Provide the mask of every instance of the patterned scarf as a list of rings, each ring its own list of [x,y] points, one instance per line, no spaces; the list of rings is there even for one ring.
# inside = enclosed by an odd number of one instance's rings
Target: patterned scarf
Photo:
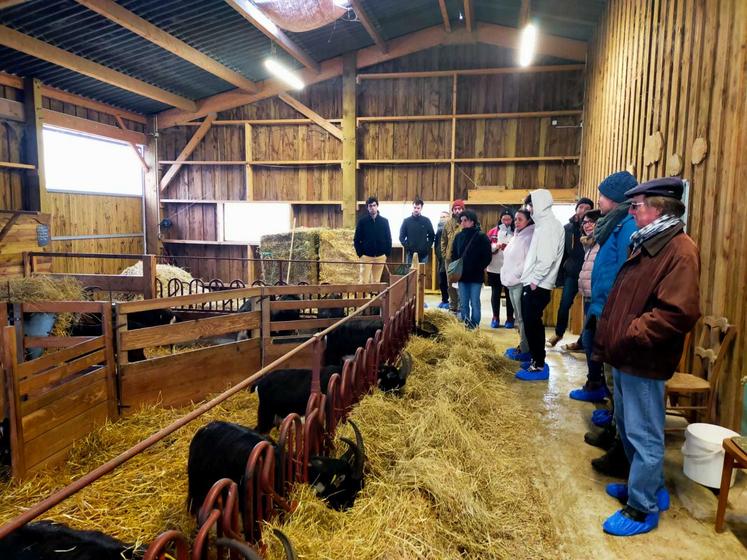
[[[682,223],[680,219],[668,214],[664,214],[648,225],[638,230],[632,234],[630,240],[631,254],[635,252],[643,243],[657,235],[677,225]]]
[[[621,203],[610,212],[602,217],[596,222],[594,232],[594,237],[597,243],[602,247],[617,225],[628,215],[628,211],[630,207],[630,201],[626,201]]]

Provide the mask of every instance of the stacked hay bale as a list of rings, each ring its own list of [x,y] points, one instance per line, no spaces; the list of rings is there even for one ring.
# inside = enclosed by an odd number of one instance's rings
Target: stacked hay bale
[[[318,283],[318,266],[319,240],[320,228],[297,228],[294,234],[286,233],[262,236],[260,240],[260,252],[263,260],[268,259],[287,259],[313,261],[308,263],[289,263],[261,262],[261,280],[268,285],[273,285],[280,281],[290,284],[297,284],[301,283],[314,284]],[[290,275],[287,274],[290,265]]]
[[[182,286],[187,286],[196,279],[187,271],[181,268],[175,266],[164,264],[156,264],[156,277],[161,283],[163,290],[163,297],[167,297],[169,292],[169,282],[173,280],[179,282]],[[139,261],[133,265],[124,269],[120,274],[124,276],[143,276],[143,261]],[[143,299],[142,295],[120,293],[113,296],[114,301],[134,301]],[[207,293],[211,290],[195,284],[191,289],[192,293]],[[183,294],[189,293],[186,287]],[[177,294],[181,295],[180,290]]]
[[[512,384],[513,364],[503,358],[491,337],[466,330],[448,315],[430,312],[427,318],[441,329],[440,339],[412,339],[408,347],[415,361],[403,398],[376,393],[363,399],[351,414],[364,435],[368,463],[366,485],[353,508],[346,512],[331,511],[306,487],[298,487],[293,496],[299,507],[284,520],[271,523],[289,535],[301,558],[434,558],[515,559],[559,557],[558,538],[550,518],[549,501],[532,478],[537,455],[525,436],[540,429],[535,419],[516,397]],[[110,476],[88,488],[49,513],[47,517],[81,528],[97,529],[129,542],[146,542],[169,527],[194,535],[194,522],[186,512],[186,465],[189,442],[196,429],[213,419],[224,419],[252,426],[256,417],[256,395],[243,392],[124,465]],[[105,425],[77,447],[64,471],[37,477],[25,483],[0,486],[0,522],[12,517],[52,491],[117,454],[187,411],[148,408],[116,423]],[[269,558],[285,558],[270,538]],[[341,426],[337,435],[349,435],[350,428]]]
[[[324,229],[319,232],[319,283],[337,284],[342,283],[357,283],[359,279],[359,271],[358,258],[353,245],[354,229]],[[343,261],[351,264],[339,264]]]
[[[79,301],[89,299],[81,283],[73,278],[55,278],[44,275],[39,275],[22,278],[13,278],[0,283],[0,299],[14,303],[29,303],[47,301]],[[76,321],[76,315],[72,313],[58,313],[56,317],[50,335],[55,336],[68,336],[71,325]]]

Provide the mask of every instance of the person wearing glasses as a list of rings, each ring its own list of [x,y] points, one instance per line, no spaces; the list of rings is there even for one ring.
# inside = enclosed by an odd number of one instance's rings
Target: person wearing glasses
[[[468,329],[474,329],[479,326],[481,319],[481,308],[480,295],[486,267],[490,264],[492,256],[490,239],[477,227],[478,221],[475,211],[465,210],[460,216],[461,231],[454,238],[451,256],[451,262],[462,259],[462,273],[458,283],[458,287],[462,318]]]
[[[683,181],[675,176],[649,181],[627,191],[624,195],[631,200],[630,211],[639,229],[629,238],[629,257],[619,270],[598,323],[594,354],[613,366],[615,420],[631,468],[626,484],[607,484],[606,492],[626,505],[603,522],[604,532],[617,536],[630,536],[651,531],[658,526],[660,512],[669,508],[669,496],[664,485],[663,465],[664,461],[665,383],[674,373],[682,354],[685,338],[700,317],[699,282],[700,263],[698,247],[684,231],[683,217],[686,208],[681,200],[684,189]]]

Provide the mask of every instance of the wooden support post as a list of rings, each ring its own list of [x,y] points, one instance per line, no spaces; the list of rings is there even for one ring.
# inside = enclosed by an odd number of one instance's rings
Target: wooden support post
[[[454,74],[452,80],[452,116],[451,121],[452,125],[451,130],[450,167],[449,200],[452,201],[455,199],[455,163],[456,141],[456,126],[457,122],[456,118],[457,106],[457,82],[458,78],[456,74]]]
[[[106,366],[107,405],[108,415],[110,419],[116,419],[119,415],[119,406],[121,391],[121,387],[119,383],[119,376],[116,375],[116,363],[115,359],[112,320],[113,307],[110,303],[106,302],[101,304],[101,309],[103,332],[105,346]]]
[[[143,255],[143,267],[144,299],[154,299],[156,296],[155,279],[156,281],[156,256],[151,254]]]
[[[538,152],[538,156],[545,156],[548,132],[551,122],[551,118],[543,118],[540,122],[540,128]],[[542,188],[547,188],[546,175],[546,164],[543,162],[538,165],[537,185]]]
[[[418,267],[415,298],[416,302],[416,322],[418,326],[421,326],[424,315],[424,297],[425,293],[426,271],[426,264],[420,264]]]
[[[245,162],[246,160],[245,170],[246,200],[254,200],[254,182],[253,167],[251,163],[253,159],[253,144],[252,125],[246,122],[244,126],[245,148]]]
[[[343,141],[342,152],[343,202],[342,206],[343,216],[343,227],[352,228],[356,226],[357,176],[357,136],[356,127],[357,105],[356,82],[356,56],[354,52],[343,55]]]
[[[159,235],[160,211],[159,202],[160,194],[158,182],[158,153],[157,124],[156,117],[149,117],[147,124],[147,142],[144,147],[144,158],[147,169],[145,173],[143,205],[144,203],[144,221],[143,228],[145,236],[145,244],[143,251],[149,254],[160,254]]]
[[[311,394],[321,394],[320,374],[323,357],[324,346],[321,339],[318,337],[314,337],[312,345],[312,366]]]
[[[5,326],[3,336],[4,344],[3,361],[7,374],[6,378],[10,425],[11,474],[15,478],[22,478],[26,473],[23,439],[23,431],[18,381],[15,367],[18,360],[16,335],[15,328],[11,326]]]
[[[26,117],[24,136],[24,155],[22,159],[29,165],[33,165],[35,169],[29,169],[26,174],[26,183],[23,189],[23,210],[32,211],[44,211],[46,207],[46,187],[43,142],[43,127],[41,83],[36,79],[26,78],[24,82],[24,113]]]

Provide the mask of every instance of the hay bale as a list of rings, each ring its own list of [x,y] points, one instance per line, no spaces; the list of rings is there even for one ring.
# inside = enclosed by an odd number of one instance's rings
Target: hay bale
[[[358,283],[360,278],[359,269],[359,259],[355,251],[353,243],[354,229],[341,229],[322,229],[319,234],[319,283],[328,283],[332,284],[345,283]],[[349,262],[351,264],[339,264],[339,260]],[[338,263],[328,263],[323,261],[338,261]]]
[[[281,280],[290,284],[298,284],[302,282],[315,285],[318,281],[318,261],[319,228],[297,228],[294,235],[290,232],[286,233],[262,236],[260,240],[260,253],[263,259],[290,259],[315,261],[311,263],[296,263],[290,265],[290,281],[288,281],[288,263],[266,262],[261,262],[261,280],[270,286]],[[293,239],[293,251],[290,255],[291,239]],[[282,268],[282,279],[280,272]]]
[[[13,303],[27,303],[49,301],[80,301],[89,299],[81,283],[74,278],[70,277],[55,278],[44,275],[37,275],[29,277],[10,279],[0,284],[0,299],[9,301]],[[77,320],[77,314],[69,313],[58,313],[50,335],[55,336],[67,336],[73,323]]]

